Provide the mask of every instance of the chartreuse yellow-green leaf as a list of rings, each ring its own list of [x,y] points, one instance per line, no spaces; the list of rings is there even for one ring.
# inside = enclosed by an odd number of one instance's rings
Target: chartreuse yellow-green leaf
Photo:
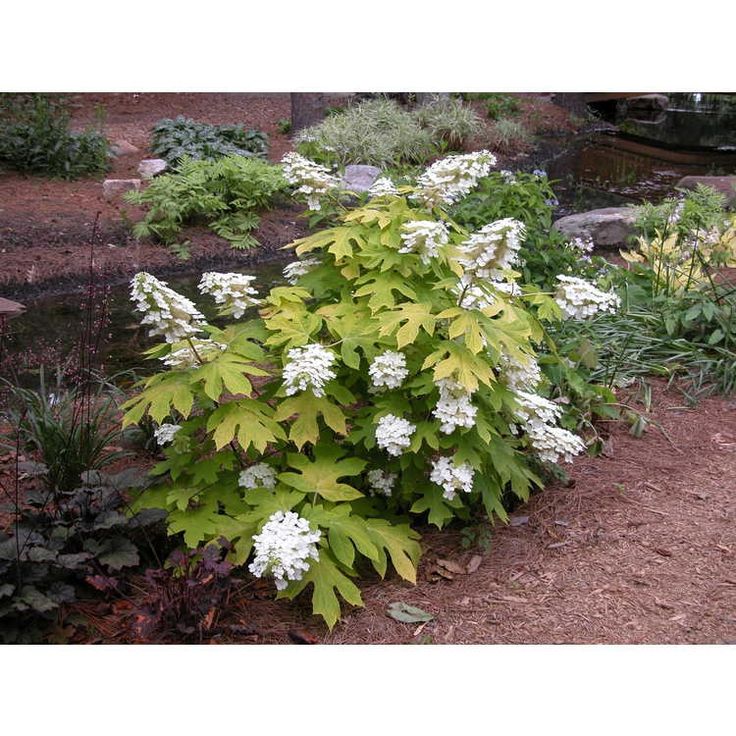
[[[123,404],[121,408],[126,412],[123,419],[123,427],[137,423],[147,414],[156,422],[161,423],[171,413],[172,408],[181,413],[185,418],[189,416],[193,405],[194,396],[190,383],[190,376],[183,372],[169,372],[156,375],[146,380],[144,389],[138,394]]]
[[[277,408],[273,418],[278,422],[284,421],[296,415],[296,419],[291,424],[289,439],[300,449],[308,442],[316,444],[319,437],[318,415],[322,416],[327,426],[337,433],[345,435],[347,433],[345,416],[340,408],[326,397],[315,397],[311,391],[305,391],[293,397],[286,398]]]
[[[240,398],[215,409],[207,420],[207,430],[213,433],[213,439],[218,450],[234,439],[246,451],[251,444],[257,452],[264,452],[269,443],[279,440],[285,440],[286,436],[284,430],[272,416],[272,411],[266,403],[246,398]]]
[[[348,501],[363,497],[362,493],[352,486],[338,482],[338,478],[359,475],[367,463],[359,458],[338,459],[344,455],[345,450],[334,445],[318,445],[315,449],[313,462],[305,456],[291,453],[287,455],[288,466],[300,472],[287,472],[279,474],[278,479],[285,484],[303,492],[316,494],[329,501]]]

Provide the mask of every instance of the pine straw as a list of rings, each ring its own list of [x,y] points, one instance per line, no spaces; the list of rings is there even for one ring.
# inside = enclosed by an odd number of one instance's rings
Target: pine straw
[[[605,457],[577,459],[572,468],[573,487],[550,487],[513,514],[519,525],[495,528],[492,546],[475,573],[431,583],[429,571],[437,557],[465,564],[479,550],[462,550],[458,532],[427,532],[424,537],[425,554],[416,587],[393,578],[361,583],[366,608],[348,610],[331,634],[309,611],[308,599],[294,604],[255,599],[235,601],[238,618],[259,632],[256,640],[263,643],[289,643],[294,630],[313,635],[322,643],[719,643],[736,640],[736,527],[736,401],[720,398],[705,399],[694,409],[684,408],[679,394],[655,383],[653,417],[667,434],[652,426],[641,440],[629,435],[624,425],[613,425]],[[384,613],[392,601],[403,601],[431,612],[436,619],[422,627],[394,621]]]

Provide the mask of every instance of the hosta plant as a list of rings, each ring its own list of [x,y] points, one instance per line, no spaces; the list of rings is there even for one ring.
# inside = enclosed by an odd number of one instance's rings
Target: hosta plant
[[[508,219],[490,223],[473,234],[451,221],[444,208],[467,194],[495,161],[484,151],[436,162],[417,182],[417,186],[375,196],[362,207],[344,213],[338,225],[290,244],[299,260],[285,268],[289,283],[254,296],[252,278],[238,274],[203,277],[201,290],[215,297],[225,315],[240,314],[247,299],[254,300],[248,312],[221,328],[208,324],[194,304],[146,273],[135,276],[132,294],[146,321],[166,341],[148,352],[171,367],[147,380],[126,405],[125,424],[138,423],[146,414],[163,426],[164,459],[154,470],[160,481],[141,495],[138,505],[167,508],[171,533],[181,532],[189,547],[224,537],[231,546],[229,561],[259,576],[272,576],[280,597],[292,598],[311,586],[314,611],[333,627],[340,614],[339,596],[352,605],[362,604],[355,577],[370,567],[383,577],[390,562],[400,577],[414,582],[420,553],[419,536],[413,527],[428,522],[441,527],[454,518],[467,519],[475,507],[484,507],[490,517],[507,518],[501,497],[509,491],[524,499],[539,481],[531,465],[566,460],[585,449],[580,438],[557,425],[564,406],[545,398],[545,381],[535,359],[535,344],[546,339],[542,321],[560,319],[566,304],[574,315],[591,301],[605,302],[592,286],[551,294],[518,284],[515,267],[524,233],[521,223]]]

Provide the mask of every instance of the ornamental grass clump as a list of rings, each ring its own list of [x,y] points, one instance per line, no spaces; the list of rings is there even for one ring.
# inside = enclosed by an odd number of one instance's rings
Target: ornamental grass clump
[[[178,364],[146,380],[125,406],[127,425],[149,416],[155,423],[174,420],[179,428],[155,470],[159,482],[141,494],[136,505],[166,508],[170,533],[180,533],[189,547],[227,539],[229,561],[275,581],[279,597],[293,598],[311,587],[313,608],[332,627],[339,618],[341,601],[362,605],[355,577],[366,565],[385,576],[389,562],[401,577],[414,583],[421,549],[414,527],[428,523],[441,527],[455,519],[466,519],[480,507],[492,518],[507,519],[503,499],[510,493],[524,500],[542,482],[536,472],[541,463],[568,460],[585,449],[584,441],[560,425],[568,402],[544,398],[550,385],[538,368],[535,346],[549,340],[544,325],[564,317],[552,294],[518,283],[518,247],[525,234],[519,222],[503,220],[471,233],[448,217],[443,208],[469,190],[494,160],[487,151],[438,162],[401,195],[381,192],[356,209],[344,211],[335,225],[290,244],[298,260],[286,267],[290,284],[271,288],[224,328],[205,324],[189,306],[179,319],[198,333],[153,348],[148,355],[164,362],[190,342],[208,339],[219,346],[193,365]],[[172,331],[169,318],[154,299],[150,307],[162,322],[156,332],[166,335]],[[553,349],[545,357],[545,366],[572,372]]]

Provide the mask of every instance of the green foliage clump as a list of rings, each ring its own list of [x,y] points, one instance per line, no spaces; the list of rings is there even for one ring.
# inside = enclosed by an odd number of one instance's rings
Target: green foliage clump
[[[415,113],[420,125],[428,130],[435,144],[445,144],[449,150],[461,150],[466,141],[481,130],[483,123],[472,109],[462,104],[462,101],[455,98],[441,98],[419,108]]]
[[[531,135],[529,131],[522,122],[511,119],[505,118],[497,121],[490,127],[490,137],[494,149],[502,151],[510,151],[525,147],[531,142]]]
[[[108,140],[99,132],[91,129],[81,132],[69,131],[69,114],[61,104],[42,95],[21,96],[12,96],[18,104],[5,113],[0,121],[0,164],[20,172],[45,175],[67,179],[99,175],[108,170],[110,153]]]
[[[390,559],[398,575],[413,583],[421,547],[413,524],[428,522],[441,528],[454,519],[467,520],[479,508],[491,518],[507,519],[503,500],[508,493],[525,500],[540,481],[528,437],[511,428],[519,404],[503,376],[506,358],[524,361],[535,356],[535,344],[548,343],[547,365],[560,365],[572,382],[572,369],[563,364],[542,324],[560,318],[560,309],[550,296],[529,285],[514,299],[488,285],[486,305],[462,306],[465,293],[457,248],[470,234],[439,209],[428,209],[404,195],[374,199],[341,217],[339,224],[291,244],[298,256],[305,256],[310,267],[291,285],[271,288],[257,313],[221,329],[202,324],[201,329],[223,349],[147,379],[125,406],[125,424],[137,424],[147,415],[157,422],[177,420],[179,428],[154,471],[159,483],[141,494],[136,507],[166,508],[170,533],[181,533],[190,549],[224,538],[232,545],[227,560],[241,566],[250,559],[256,537],[277,512],[295,512],[320,534],[317,560],[312,556],[301,580],[292,579],[278,595],[292,599],[311,585],[313,609],[332,627],[340,615],[340,597],[352,605],[361,605],[361,594],[352,579],[368,566],[384,577]],[[471,426],[446,430],[434,413],[438,400],[438,383],[446,379],[472,395],[477,412]],[[332,375],[321,388],[290,383],[286,371],[306,345],[333,356]],[[413,221],[443,223],[449,241],[430,259],[403,249],[404,225]],[[368,367],[385,352],[402,352],[408,372],[400,387],[375,389]],[[389,454],[377,440],[377,427],[392,416],[410,421],[414,428],[403,452]],[[431,470],[442,458],[470,470],[473,487],[454,494],[430,479]],[[257,488],[240,482],[241,472],[264,462],[274,481]],[[393,490],[386,496],[376,494],[369,472],[377,470],[393,475]],[[165,360],[172,350],[193,349],[187,340],[151,349],[149,356]]]
[[[42,464],[44,483],[50,492],[68,492],[78,487],[82,472],[99,469],[119,458],[122,454],[108,449],[120,432],[115,417],[117,406],[112,386],[100,379],[91,391],[81,387],[65,388],[58,376],[55,387],[46,386],[43,371],[39,390],[26,389],[0,378],[8,388],[9,405],[6,415],[10,432],[0,444],[10,448],[19,440],[22,450],[32,452]]]
[[[510,95],[501,93],[490,93],[485,97],[486,105],[486,111],[489,118],[493,120],[499,120],[503,118],[509,118],[518,114],[520,110],[520,105],[518,99]]]
[[[214,125],[195,121],[179,115],[176,119],[165,119],[158,122],[152,130],[151,150],[154,155],[165,160],[172,166],[176,166],[185,158],[200,160],[213,160],[227,156],[259,157],[266,158],[268,151],[268,136],[259,130],[247,130],[241,125]]]
[[[173,247],[184,226],[206,222],[213,231],[230,242],[235,249],[251,248],[258,243],[251,233],[260,223],[259,211],[271,206],[276,196],[288,188],[279,167],[259,159],[240,156],[227,156],[214,161],[183,158],[177,171],[155,178],[145,190],[127,193],[126,201],[148,208],[144,219],[135,225],[134,232],[137,237],[152,236]]]
[[[140,485],[143,480],[138,471],[126,470],[112,476],[95,471],[87,474],[83,484],[71,491],[59,495],[39,490],[28,492],[23,503],[16,499],[14,523],[8,533],[0,531],[0,637],[6,643],[27,643],[50,640],[56,629],[64,637],[62,606],[90,595],[95,591],[117,591],[121,581],[116,577],[122,569],[138,566],[141,560],[140,546],[149,539],[148,532],[163,519],[160,511],[148,509],[135,514],[129,514],[124,492],[133,484]]]
[[[344,112],[329,116],[319,124],[301,131],[297,137],[299,152],[321,163],[344,165],[361,163],[384,167],[399,163],[419,163],[428,159],[435,149],[430,131],[422,128],[415,115],[392,100],[379,98],[365,101],[347,108]]]

